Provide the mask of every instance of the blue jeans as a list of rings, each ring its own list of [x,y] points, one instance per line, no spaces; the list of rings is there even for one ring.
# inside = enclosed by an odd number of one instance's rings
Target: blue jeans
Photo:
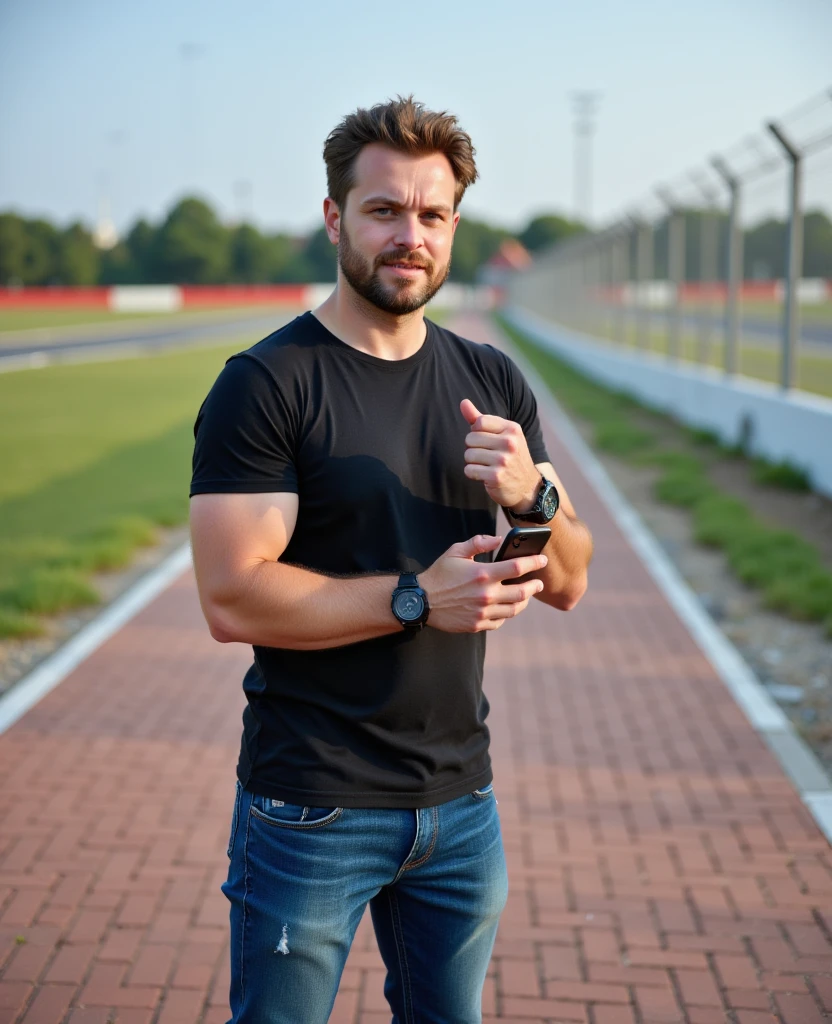
[[[495,797],[490,786],[441,805],[417,810],[301,807],[246,792],[238,782],[228,852],[230,859],[228,879],[222,888],[231,903],[231,1007],[233,1024],[326,1024],[354,935],[368,902],[387,976],[384,987],[394,1024],[480,1024],[481,994],[499,920],[507,895],[507,875]]]

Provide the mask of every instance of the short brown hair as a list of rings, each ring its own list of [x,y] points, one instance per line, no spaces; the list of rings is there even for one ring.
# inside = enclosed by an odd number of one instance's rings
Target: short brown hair
[[[354,184],[353,172],[355,161],[364,145],[381,143],[408,154],[428,154],[441,151],[451,164],[455,180],[454,208],[458,207],[465,191],[478,177],[474,156],[475,151],[470,136],[458,126],[457,118],[449,113],[428,110],[411,96],[394,99],[367,109],[360,108],[348,115],[331,131],[324,144],[323,156],[326,165],[329,196],[342,210],[348,193]]]

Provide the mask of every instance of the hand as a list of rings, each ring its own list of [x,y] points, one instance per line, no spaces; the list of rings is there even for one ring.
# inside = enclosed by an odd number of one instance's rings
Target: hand
[[[540,488],[541,474],[534,465],[522,428],[515,422],[496,416],[481,414],[470,400],[466,399],[460,403],[461,412],[472,428],[466,438],[465,465],[464,472],[469,479],[481,481],[492,500],[508,509],[523,505],[529,508],[533,506]]]
[[[475,562],[474,555],[495,550],[503,539],[499,536],[477,535],[467,541],[455,544],[418,577],[420,584],[427,593],[430,606],[429,626],[453,633],[469,633],[498,629],[506,620],[519,614],[527,607],[529,600],[544,588],[541,580],[530,580],[521,584],[503,585],[503,581],[541,570],[548,562],[545,555],[524,556],[493,563]]]

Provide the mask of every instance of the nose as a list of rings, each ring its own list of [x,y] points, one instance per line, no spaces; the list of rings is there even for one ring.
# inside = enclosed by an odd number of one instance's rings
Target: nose
[[[422,237],[421,226],[417,215],[404,215],[397,218],[396,231],[393,240],[396,246],[412,251],[418,249],[422,244]]]

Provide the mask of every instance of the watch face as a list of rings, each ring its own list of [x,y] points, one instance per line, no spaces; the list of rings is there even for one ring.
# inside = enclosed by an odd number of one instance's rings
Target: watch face
[[[559,499],[555,489],[551,488],[546,495],[543,501],[542,510],[547,520],[553,518],[559,506]]]
[[[412,622],[417,620],[422,616],[424,609],[424,600],[422,596],[413,590],[404,590],[396,595],[395,600],[395,612],[398,617],[405,621]]]

